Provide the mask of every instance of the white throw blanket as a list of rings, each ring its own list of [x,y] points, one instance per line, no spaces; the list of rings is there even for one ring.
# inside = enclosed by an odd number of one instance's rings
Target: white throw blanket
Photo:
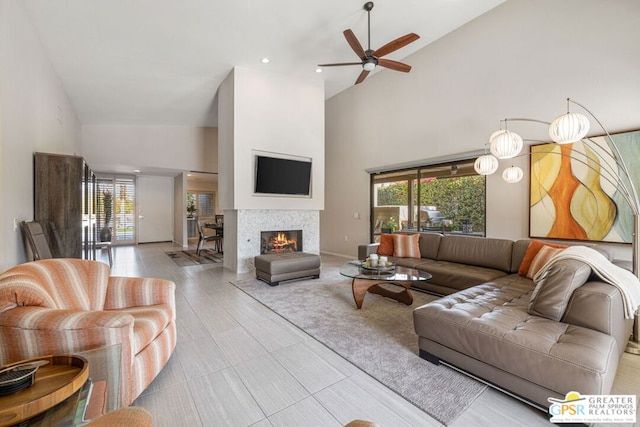
[[[636,276],[631,272],[612,263],[603,255],[599,252],[591,248],[584,246],[570,246],[549,260],[534,276],[533,280],[536,284],[544,276],[549,268],[555,263],[564,259],[572,259],[581,261],[590,266],[595,274],[603,281],[617,287],[621,292],[623,299],[625,314],[625,318],[629,319],[633,318],[637,308],[640,304],[640,282]]]

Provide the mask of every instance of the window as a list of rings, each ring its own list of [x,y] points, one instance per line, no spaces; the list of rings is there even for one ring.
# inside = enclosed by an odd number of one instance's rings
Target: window
[[[187,192],[187,206],[190,206],[192,202],[195,207],[195,213],[200,217],[214,217],[215,213],[214,192]]]
[[[434,231],[443,233],[485,235],[485,208],[486,204],[485,177],[477,174],[473,167],[474,160],[463,161],[371,174],[372,212],[371,234],[375,242],[380,233],[402,230],[411,231]]]

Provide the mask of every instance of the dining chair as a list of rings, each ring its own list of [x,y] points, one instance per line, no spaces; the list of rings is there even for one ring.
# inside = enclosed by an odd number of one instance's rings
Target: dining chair
[[[50,246],[40,223],[35,221],[21,221],[21,227],[23,232],[25,243],[25,247],[27,250],[27,256],[28,258],[30,252],[34,260],[52,259],[53,257]]]
[[[195,217],[194,219],[199,237],[199,239],[196,250],[196,254],[199,256],[202,248],[206,242],[212,241],[216,242],[216,248],[219,248],[223,237],[217,234],[213,235],[208,235],[204,233],[202,225],[201,225],[199,217]]]

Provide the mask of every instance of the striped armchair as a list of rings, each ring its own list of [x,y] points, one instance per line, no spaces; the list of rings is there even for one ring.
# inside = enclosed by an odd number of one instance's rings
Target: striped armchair
[[[121,389],[120,404],[127,407],[150,384],[166,363],[174,350],[176,341],[175,308],[175,283],[163,279],[110,277],[110,266],[101,262],[76,259],[48,259],[18,265],[0,275],[0,365],[37,356],[80,352],[117,344],[121,344]]]

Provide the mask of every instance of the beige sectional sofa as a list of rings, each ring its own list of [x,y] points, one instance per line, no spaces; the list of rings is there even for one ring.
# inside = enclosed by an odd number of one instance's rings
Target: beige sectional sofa
[[[631,332],[633,320],[625,318],[622,295],[619,289],[596,278],[588,265],[574,259],[557,262],[537,288],[532,279],[519,275],[518,270],[530,243],[527,239],[515,241],[489,238],[422,233],[419,240],[421,258],[391,258],[395,263],[430,272],[434,278],[418,285],[424,290],[444,296],[414,310],[414,326],[419,339],[419,356],[437,364],[442,363],[460,370],[542,409],[549,407],[548,398],[563,399],[570,390],[583,394],[610,394],[618,364]],[[359,246],[359,256],[362,260],[377,249],[375,244]]]

